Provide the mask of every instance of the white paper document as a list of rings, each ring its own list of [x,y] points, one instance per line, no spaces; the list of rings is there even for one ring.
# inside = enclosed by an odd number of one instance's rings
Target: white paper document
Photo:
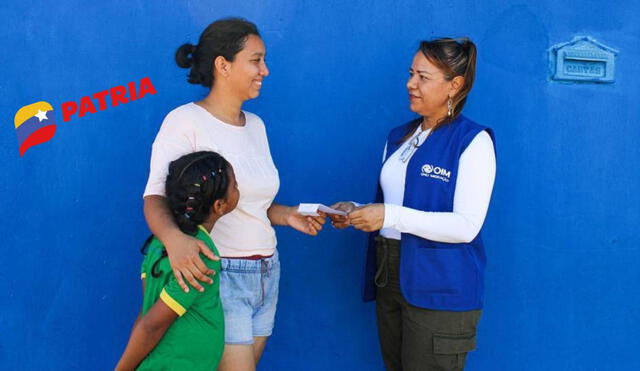
[[[329,214],[347,215],[347,213],[339,210],[333,209],[322,204],[301,203],[298,209],[298,213],[307,216],[319,216],[319,211]]]

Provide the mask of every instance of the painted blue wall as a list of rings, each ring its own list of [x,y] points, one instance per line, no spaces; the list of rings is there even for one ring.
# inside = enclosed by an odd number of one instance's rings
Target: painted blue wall
[[[106,370],[114,365],[122,350],[141,301],[138,274],[141,244],[148,232],[143,219],[141,196],[146,179],[151,143],[165,114],[176,106],[203,97],[205,90],[185,83],[185,71],[174,66],[173,53],[182,42],[194,42],[206,24],[222,16],[241,15],[259,24],[266,43],[271,76],[266,80],[261,97],[245,107],[261,115],[267,125],[273,155],[281,175],[280,203],[371,201],[386,131],[410,118],[404,85],[410,61],[419,39],[444,35],[472,37],[479,47],[478,78],[465,111],[468,116],[495,129],[499,154],[498,178],[485,230],[488,257],[486,306],[479,330],[479,348],[468,359],[468,370],[640,370],[638,326],[640,318],[639,256],[640,120],[640,30],[638,2],[565,1],[472,1],[468,0],[340,1],[108,1],[1,1],[0,106],[0,203],[2,207],[0,277],[0,370]],[[329,230],[316,239],[278,228],[283,273],[276,327],[260,368],[267,370],[382,370],[376,335],[373,305],[358,301],[365,235],[355,231]],[[570,40],[574,35],[589,35],[619,50],[616,83],[608,85],[551,83],[548,79],[546,50],[553,44]],[[59,104],[149,75],[158,94],[63,124]],[[54,104],[59,126],[54,139],[19,155],[12,116],[22,106],[41,100]]]

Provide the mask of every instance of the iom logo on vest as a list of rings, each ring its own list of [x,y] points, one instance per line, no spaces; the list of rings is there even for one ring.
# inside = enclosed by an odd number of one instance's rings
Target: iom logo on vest
[[[434,166],[430,164],[424,164],[421,169],[421,176],[442,180],[440,181],[449,182],[451,174],[450,171],[440,167]]]

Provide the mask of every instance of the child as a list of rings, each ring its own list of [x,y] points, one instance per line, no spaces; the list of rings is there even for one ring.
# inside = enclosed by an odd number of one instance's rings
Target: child
[[[216,369],[224,348],[224,319],[219,293],[219,275],[213,275],[213,284],[205,286],[203,293],[191,288],[186,294],[176,282],[163,245],[158,239],[151,236],[143,248],[146,256],[142,264],[142,276],[144,296],[141,315],[134,325],[129,342],[115,370],[186,370],[191,371],[204,370],[211,371]],[[166,184],[167,203],[177,224],[183,232],[188,233],[205,242],[217,256],[218,252],[209,235],[214,223],[222,216],[234,209],[238,203],[239,194],[232,166],[221,156],[214,152],[201,151],[186,155],[170,163]],[[210,260],[202,255],[202,259],[210,269],[220,272],[220,262]]]

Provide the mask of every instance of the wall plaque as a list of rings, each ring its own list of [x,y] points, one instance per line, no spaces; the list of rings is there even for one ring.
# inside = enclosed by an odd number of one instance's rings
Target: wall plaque
[[[562,81],[586,82],[611,83],[615,81],[615,59],[618,51],[603,44],[588,36],[577,36],[572,41],[556,44],[549,49],[550,63],[552,71],[552,79]]]

